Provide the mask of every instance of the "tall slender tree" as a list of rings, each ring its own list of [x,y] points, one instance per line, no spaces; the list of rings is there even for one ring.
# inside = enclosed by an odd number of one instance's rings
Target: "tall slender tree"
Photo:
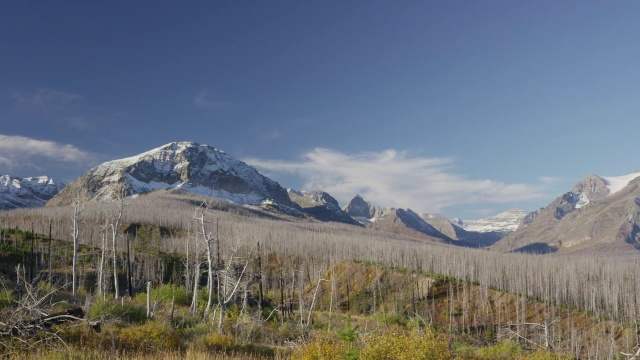
[[[72,205],[73,210],[72,223],[73,256],[72,265],[72,296],[75,301],[77,296],[78,278],[78,250],[80,237],[81,217],[82,212],[85,210],[87,198],[87,191],[83,188],[77,188],[74,194]]]

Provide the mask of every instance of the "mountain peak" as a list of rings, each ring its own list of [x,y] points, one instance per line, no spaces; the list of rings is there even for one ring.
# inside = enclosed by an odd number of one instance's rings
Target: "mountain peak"
[[[376,207],[372,206],[371,203],[365,201],[360,195],[356,195],[350,202],[342,208],[346,213],[355,218],[362,219],[371,219],[375,217],[376,211]]]
[[[248,205],[258,205],[268,198],[282,205],[297,207],[290,201],[286,191],[277,183],[261,175],[256,169],[216,148],[192,142],[183,141],[181,142],[172,142],[131,157],[109,161],[94,167],[79,179],[72,183],[73,187],[82,186],[90,190],[92,199],[100,200],[110,198],[122,191],[127,196],[164,189],[166,190],[179,189],[198,194]],[[63,192],[50,201],[50,204],[66,204],[70,202],[71,190]]]

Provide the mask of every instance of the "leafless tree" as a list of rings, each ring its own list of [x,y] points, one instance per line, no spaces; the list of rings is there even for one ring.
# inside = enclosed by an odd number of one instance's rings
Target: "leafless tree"
[[[78,250],[80,238],[80,229],[82,221],[80,217],[86,206],[87,193],[86,189],[78,188],[75,193],[72,204],[73,211],[72,224],[73,255],[72,266],[72,296],[75,301],[77,295],[78,277]]]
[[[112,243],[113,256],[113,260],[114,292],[114,297],[117,301],[120,297],[119,290],[117,259],[118,249],[117,244],[120,233],[120,227],[123,217],[125,205],[124,193],[119,193],[116,198],[113,202],[111,221],[109,227],[111,231]]]
[[[223,332],[224,319],[226,315],[226,308],[233,300],[240,285],[248,280],[248,277],[245,277],[245,273],[251,260],[251,253],[241,253],[245,246],[239,239],[232,246],[231,251],[225,263],[225,267],[218,272],[218,277],[220,284],[220,288],[218,296],[218,311],[219,309],[218,330],[219,334]]]

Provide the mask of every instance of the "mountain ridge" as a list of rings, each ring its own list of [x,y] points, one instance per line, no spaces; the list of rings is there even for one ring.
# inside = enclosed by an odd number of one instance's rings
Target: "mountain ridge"
[[[0,178],[0,209],[5,210],[20,208],[33,208],[42,206],[64,188],[65,184],[57,181],[46,175],[42,176],[21,178],[3,174]]]
[[[626,254],[632,250],[640,250],[640,173],[638,172],[616,177],[606,177],[590,174],[581,180],[569,191],[561,195],[548,205],[528,215],[524,220],[520,229],[497,242],[491,249],[499,251],[512,251],[546,253],[552,252],[593,254],[597,253]]]

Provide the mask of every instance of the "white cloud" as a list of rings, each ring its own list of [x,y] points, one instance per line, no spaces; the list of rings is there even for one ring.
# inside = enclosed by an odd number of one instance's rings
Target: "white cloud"
[[[555,184],[560,182],[564,180],[564,179],[560,177],[542,176],[540,178],[539,176],[539,181],[545,184]]]
[[[34,94],[27,94],[19,92],[14,92],[11,97],[14,102],[19,105],[46,111],[51,111],[60,110],[66,107],[66,106],[83,98],[81,95],[54,90],[48,89],[38,89]]]
[[[82,162],[90,160],[91,154],[72,145],[43,140],[39,140],[21,136],[12,136],[0,134],[0,163],[10,167],[19,167],[28,164],[33,167],[37,167],[38,161],[47,162],[53,161],[72,162]]]
[[[226,103],[212,99],[211,98],[208,92],[209,91],[205,89],[200,92],[194,99],[194,104],[200,107],[210,108],[214,108],[226,106]]]
[[[450,158],[436,158],[411,156],[405,151],[390,149],[378,152],[368,152],[353,154],[348,154],[329,149],[318,148],[303,155],[300,161],[289,162],[276,160],[246,159],[245,161],[270,175],[287,174],[296,175],[303,179],[305,189],[323,189],[339,200],[343,204],[357,194],[377,205],[410,208],[415,211],[436,213],[449,206],[488,203],[504,203],[544,198],[544,184],[510,184],[489,179],[473,180],[457,174],[452,171],[454,160]]]

